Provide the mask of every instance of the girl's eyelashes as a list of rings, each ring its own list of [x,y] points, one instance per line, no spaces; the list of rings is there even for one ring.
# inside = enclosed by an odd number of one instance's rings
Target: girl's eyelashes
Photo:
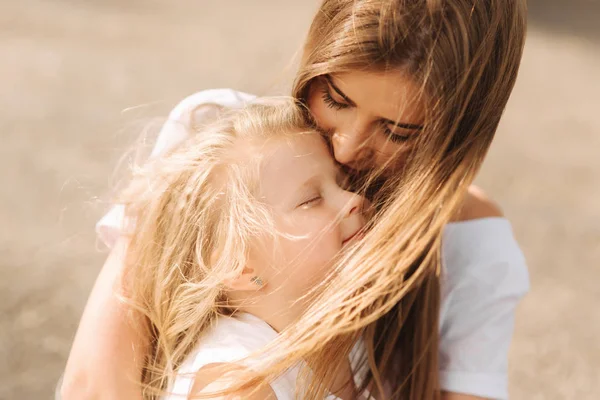
[[[313,206],[318,204],[322,198],[321,195],[317,195],[312,197],[308,200],[303,202],[298,205],[298,208],[305,209],[307,209]]]
[[[329,89],[325,84],[322,89],[322,98],[325,103],[328,107],[336,110],[340,110],[345,109],[351,107],[347,104],[341,103],[336,101],[331,95]]]

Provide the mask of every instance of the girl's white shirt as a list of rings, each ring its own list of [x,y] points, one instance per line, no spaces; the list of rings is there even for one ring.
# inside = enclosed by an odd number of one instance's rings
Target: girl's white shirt
[[[494,217],[447,224],[444,232],[442,246],[442,290],[440,320],[440,382],[442,390],[496,399],[508,399],[508,352],[513,332],[515,309],[520,300],[529,291],[529,277],[524,257],[514,237],[510,223],[507,219]],[[230,108],[239,108],[256,98],[252,95],[230,89],[213,89],[199,92],[186,98],[172,110],[159,135],[151,156],[157,156],[174,147],[190,135],[192,113],[199,105],[211,103]],[[96,227],[99,238],[111,248],[121,234],[125,222],[123,206],[116,205],[99,221]]]
[[[278,333],[264,321],[249,313],[239,313],[232,317],[224,316],[218,317],[211,327],[202,335],[196,348],[184,361],[178,371],[178,375],[168,395],[164,396],[162,400],[180,400],[187,399],[193,384],[194,376],[201,368],[210,364],[225,363],[235,363],[249,368],[260,359],[251,356],[277,338]],[[292,368],[270,383],[270,385],[278,400],[296,400],[296,383],[301,366],[300,364]],[[364,345],[362,341],[358,341],[349,356],[349,361],[354,373],[354,381],[358,388],[367,371],[362,366],[360,354],[364,354]],[[330,394],[325,400],[340,400],[337,396]],[[368,398],[367,391],[363,398]]]

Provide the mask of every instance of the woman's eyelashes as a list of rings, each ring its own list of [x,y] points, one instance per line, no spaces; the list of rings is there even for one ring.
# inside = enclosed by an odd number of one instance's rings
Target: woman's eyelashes
[[[350,107],[350,105],[336,101],[331,95],[328,85],[324,85],[322,89],[322,98],[324,102],[328,107],[336,110],[340,110],[345,109]]]
[[[386,126],[384,126],[383,129],[384,134],[393,142],[396,143],[402,143],[406,142],[411,139],[411,135],[402,135],[395,132],[390,129]]]
[[[348,104],[339,102],[334,99],[331,94],[330,89],[328,85],[324,85],[321,90],[322,92],[322,98],[324,102],[329,108],[337,110],[341,110],[346,109],[352,107]],[[405,135],[399,134],[390,129],[385,125],[388,123],[383,123],[383,131],[386,136],[394,143],[403,143],[411,139],[411,135]]]

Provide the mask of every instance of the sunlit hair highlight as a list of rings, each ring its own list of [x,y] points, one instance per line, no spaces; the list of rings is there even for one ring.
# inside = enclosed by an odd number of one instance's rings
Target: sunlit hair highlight
[[[247,262],[248,249],[252,240],[263,235],[274,235],[274,230],[269,211],[257,198],[259,171],[263,153],[259,150],[269,141],[303,133],[318,134],[310,127],[296,103],[292,99],[273,98],[259,101],[240,110],[222,112],[214,123],[197,127],[188,139],[176,148],[135,168],[131,182],[117,200],[125,206],[130,223],[126,230],[130,237],[126,261],[127,267],[124,285],[128,302],[133,306],[144,337],[148,337],[150,341],[144,361],[143,386],[145,398],[157,398],[172,386],[177,368],[198,342],[201,335],[219,315],[230,315],[236,310],[229,304],[223,282],[240,275]]]

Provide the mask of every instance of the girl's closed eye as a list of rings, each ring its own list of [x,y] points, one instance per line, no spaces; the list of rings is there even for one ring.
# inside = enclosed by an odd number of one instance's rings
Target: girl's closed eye
[[[319,194],[317,194],[310,197],[308,200],[304,201],[298,205],[298,208],[305,209],[307,209],[319,204],[322,199],[321,195]]]

